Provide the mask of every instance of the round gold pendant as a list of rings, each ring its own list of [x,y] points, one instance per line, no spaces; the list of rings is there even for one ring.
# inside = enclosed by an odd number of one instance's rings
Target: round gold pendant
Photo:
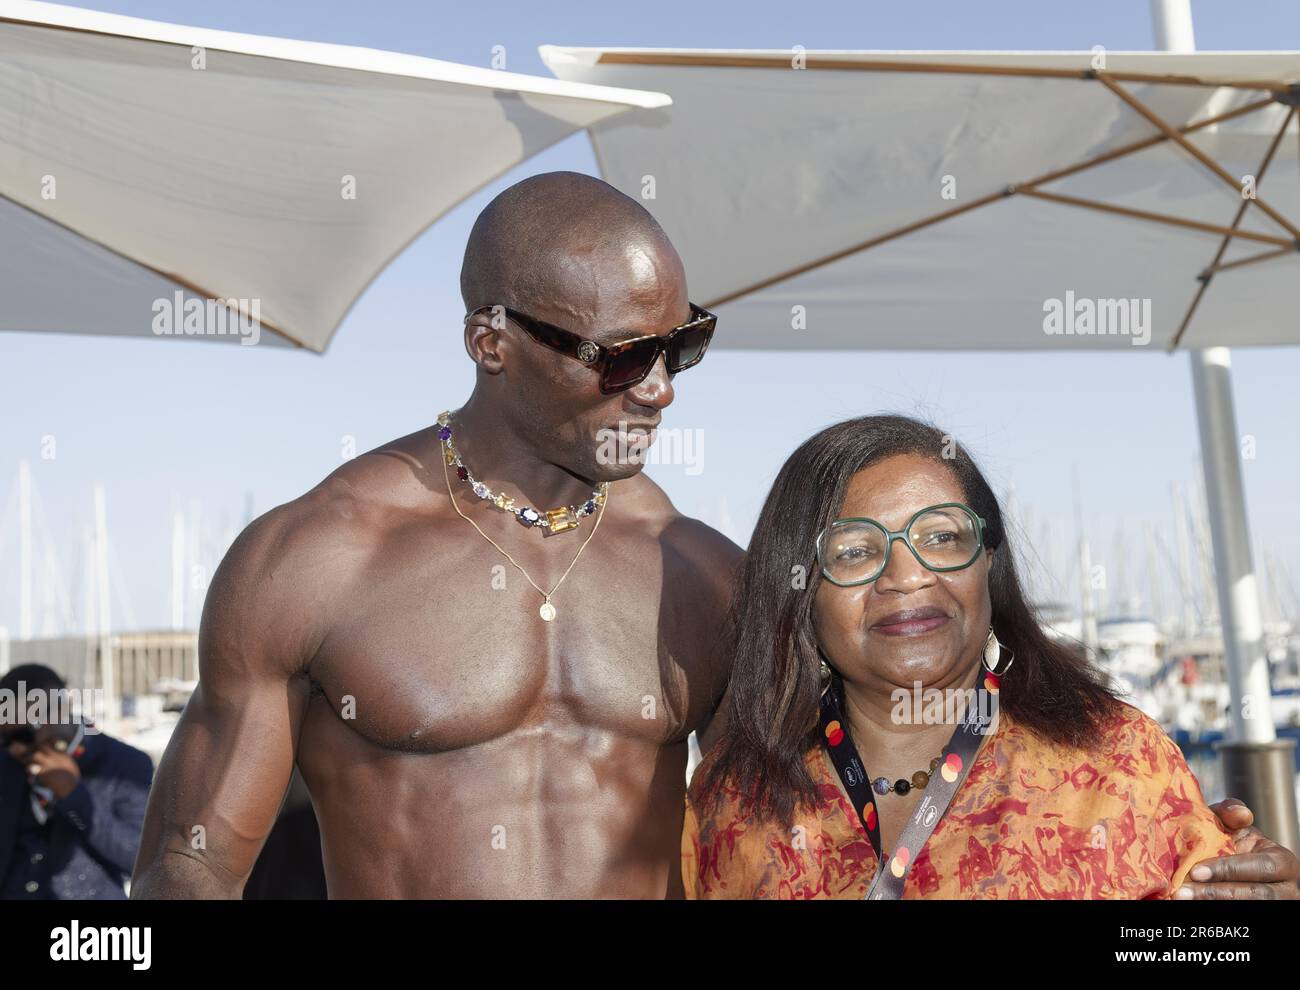
[[[539,614],[544,621],[550,622],[556,617],[556,610],[550,602],[546,601],[539,607]]]

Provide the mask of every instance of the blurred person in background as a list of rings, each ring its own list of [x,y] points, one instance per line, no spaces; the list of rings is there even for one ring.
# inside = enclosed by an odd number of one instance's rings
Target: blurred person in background
[[[11,900],[125,899],[125,889],[136,855],[154,768],[149,755],[99,731],[87,717],[27,719],[33,711],[60,712],[67,708],[54,702],[67,688],[57,672],[31,663],[9,670],[0,681],[0,798],[0,898]]]

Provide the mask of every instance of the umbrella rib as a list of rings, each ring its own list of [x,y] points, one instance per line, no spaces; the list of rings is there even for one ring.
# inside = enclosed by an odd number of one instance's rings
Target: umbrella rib
[[[1287,255],[1294,255],[1297,249],[1292,246],[1257,253],[1235,261],[1212,265],[1202,272],[1202,277],[1211,276],[1219,272],[1233,269]],[[1176,346],[1176,337],[1175,344],[1170,346]]]
[[[863,59],[839,60],[808,54],[803,59],[804,68],[821,70],[1004,76],[1014,76],[1034,78],[1091,79],[1095,71],[1091,69],[969,65],[957,63],[899,62]],[[606,52],[599,54],[597,64],[611,64],[770,69],[790,69],[794,55],[744,55],[626,52]],[[1130,72],[1113,72],[1112,78],[1134,82],[1276,91],[1289,89],[1292,83],[1260,80],[1208,80],[1193,76]]]
[[[1095,77],[1140,115],[1178,144],[1239,194],[1241,190],[1240,183],[1208,155],[1203,152],[1189,141],[1175,128],[1117,83],[1105,73],[1097,72]],[[1253,203],[1290,234],[1293,240],[1300,240],[1300,231],[1284,217],[1257,197]]]
[[[1019,188],[1035,187],[1064,178],[1084,170],[1151,147],[1171,139],[1167,134],[1162,133],[1120,147],[1079,163],[1043,175],[1024,183],[1019,184]],[[1276,101],[1272,97],[1249,103],[1179,129],[1184,134],[1198,131],[1209,126],[1229,120],[1275,105]]]
[[[1215,273],[1219,271],[1240,267],[1295,251],[1300,244],[1294,244],[1272,251],[1259,253],[1237,261],[1225,264],[1220,263],[1232,239],[1232,234],[1224,237],[1211,264],[1198,278],[1200,284],[1179,328],[1169,344],[1168,350],[1171,354],[1179,345]],[[1268,149],[1257,171],[1256,186],[1260,183],[1272,160],[1285,133],[1296,113],[1295,107],[1291,107]],[[1246,213],[1250,200],[1242,199],[1231,225],[1233,231],[1237,230]]]
[[[1283,237],[1257,233],[1180,217],[1110,204],[1103,202],[1048,192],[1035,188],[1017,188],[1017,192],[1030,196],[1073,206],[1087,208],[1103,212],[1206,232],[1220,234],[1229,239],[1236,237],[1295,249],[1295,242]]]
[[[1256,186],[1258,186],[1271,163],[1282,138],[1286,130],[1295,114],[1295,108],[1290,108],[1281,127],[1270,144],[1262,161],[1256,172]],[[1238,228],[1244,217],[1250,201],[1243,197],[1230,226],[1234,231]],[[1225,237],[1222,242],[1208,270],[1217,268],[1231,241],[1231,237]]]
[[[1035,187],[1145,149],[1170,139],[1164,133],[1121,147],[1068,167],[1045,174],[978,199],[964,206],[940,212],[790,270],[785,271],[722,296],[706,301],[705,306],[715,307],[863,251],[944,220],[1003,198],[1017,191],[1029,191]],[[1273,105],[1272,98],[1253,102],[1186,126],[1183,132],[1192,132]]]
[[[146,270],[206,299],[214,300],[231,309],[225,298],[174,274],[164,271],[128,255],[123,252],[64,223],[46,215],[1,192],[0,197],[42,220],[59,227],[76,237],[94,245],[138,267]],[[297,346],[311,350],[304,343],[270,321],[259,317],[257,325],[271,330]],[[234,309],[242,316],[247,316],[242,307],[237,305]]]
[[[1002,191],[981,197],[965,205],[941,212],[887,232],[878,236],[789,270],[785,271],[709,301],[705,308],[714,308],[739,298],[881,244],[983,206],[1011,195],[1009,190]]]

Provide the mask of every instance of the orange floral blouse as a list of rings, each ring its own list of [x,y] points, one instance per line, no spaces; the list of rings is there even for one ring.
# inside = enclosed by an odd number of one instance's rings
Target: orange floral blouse
[[[1014,723],[1003,710],[946,813],[917,858],[903,888],[904,899],[1129,899],[1170,897],[1196,863],[1233,851],[1232,841],[1208,806],[1179,749],[1154,720],[1126,704],[1087,750],[1059,746]],[[720,809],[702,820],[696,813],[696,788],[688,792],[682,847],[683,880],[688,899],[862,899],[874,880],[878,862],[865,830],[841,786],[824,748],[818,745],[805,759],[819,794],[815,806],[798,808],[791,829],[741,813],[736,789],[726,788]]]

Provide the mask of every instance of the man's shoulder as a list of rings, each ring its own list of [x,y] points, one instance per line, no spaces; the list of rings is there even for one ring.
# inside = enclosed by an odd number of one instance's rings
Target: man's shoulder
[[[358,497],[346,478],[334,473],[305,493],[270,510],[252,521],[236,539],[223,564],[245,580],[274,574],[287,575],[316,568],[325,556],[335,557],[333,572],[338,573],[338,564],[347,559],[346,548],[364,545],[368,529],[365,499]]]
[[[431,426],[385,443],[342,464],[327,476],[309,495],[316,493],[322,502],[349,511],[347,518],[365,525],[381,525],[409,513],[429,513],[446,503],[447,480],[435,427]]]
[[[724,534],[698,519],[679,514],[661,530],[661,543],[694,571],[720,580],[729,593],[731,582],[744,556],[744,551],[733,541]]]
[[[418,479],[412,444],[404,437],[342,464],[304,494],[273,508],[251,522],[235,540],[217,572],[210,598],[242,621],[255,621],[275,615],[303,600],[326,603],[346,591],[383,546],[392,529],[416,510],[423,492],[425,511],[436,500]]]
[[[389,529],[415,511],[428,511],[439,502],[437,489],[430,490],[433,473],[419,442],[428,430],[397,439],[360,455],[337,467],[310,490],[258,517],[241,536],[258,545],[277,548],[284,558],[299,557],[309,564],[318,553],[328,553],[334,566],[345,564],[349,552],[361,551],[378,544]]]
[[[420,448],[407,437],[343,463],[308,492],[265,513],[246,526],[226,553],[208,591],[200,631],[200,653],[209,665],[204,677],[212,677],[219,658],[232,658],[228,670],[239,674],[252,657],[287,673],[299,673],[314,655],[338,614],[400,525],[412,518],[424,492],[425,512],[433,499],[424,488],[414,461]]]
[[[744,551],[730,538],[701,520],[686,515],[679,511],[663,489],[647,476],[642,474],[627,481],[629,495],[636,500],[635,511],[650,526],[662,545],[696,566],[722,566],[731,572],[743,557]]]

